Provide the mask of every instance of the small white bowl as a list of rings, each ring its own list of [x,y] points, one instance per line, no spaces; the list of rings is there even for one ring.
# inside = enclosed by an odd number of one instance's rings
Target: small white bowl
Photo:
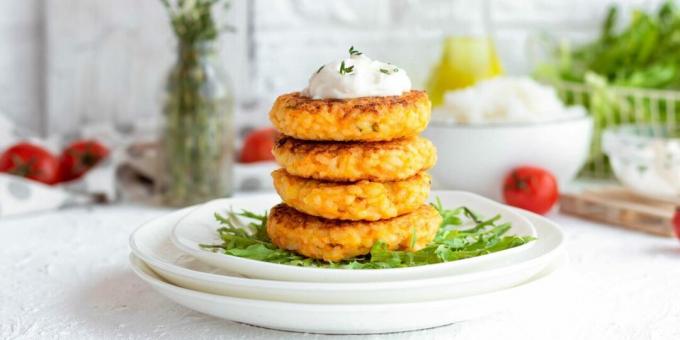
[[[603,150],[608,156],[615,175],[625,186],[639,194],[653,198],[667,200],[677,204],[680,200],[680,137],[680,128],[661,125],[625,125],[606,129],[603,134]]]
[[[506,175],[515,167],[527,165],[540,167],[550,171],[562,185],[572,180],[587,160],[593,129],[592,119],[586,116],[557,121],[534,123],[519,123],[472,125],[466,125],[435,121],[431,122],[424,135],[434,143],[438,151],[438,162],[431,171],[433,178],[433,188],[469,191],[500,201],[502,197],[502,183]]]

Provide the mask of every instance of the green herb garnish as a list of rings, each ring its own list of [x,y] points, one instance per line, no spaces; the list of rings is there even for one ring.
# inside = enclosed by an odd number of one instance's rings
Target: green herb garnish
[[[442,207],[438,198],[432,205],[442,217],[443,221],[434,239],[427,247],[415,252],[388,250],[385,244],[381,242],[375,244],[368,255],[357,257],[353,259],[339,262],[328,262],[312,259],[278,247],[272,244],[266,232],[267,213],[261,215],[245,210],[239,213],[231,211],[225,215],[215,214],[215,219],[223,225],[217,231],[223,243],[213,245],[200,245],[204,249],[240,257],[269,262],[296,266],[349,269],[379,269],[408,267],[447,262],[483,255],[519,246],[536,239],[530,236],[505,235],[512,226],[508,223],[500,223],[501,215],[488,219],[484,219],[465,207],[450,210]],[[417,236],[414,228],[411,241],[414,245]],[[243,222],[241,218],[249,219],[248,223]]]
[[[399,71],[399,69],[397,68],[393,68],[392,70],[386,69],[381,68],[380,71],[381,72],[385,74],[386,74],[390,75]]]
[[[354,66],[353,65],[348,67],[345,66],[345,64],[344,59],[341,63],[339,71],[340,74],[349,74],[354,71],[353,70]]]
[[[355,56],[362,55],[363,53],[353,48],[355,47],[351,46],[349,49],[349,52],[350,56]]]
[[[321,71],[325,66],[326,65],[321,65],[323,66],[320,66],[316,72],[316,74],[320,73]]]

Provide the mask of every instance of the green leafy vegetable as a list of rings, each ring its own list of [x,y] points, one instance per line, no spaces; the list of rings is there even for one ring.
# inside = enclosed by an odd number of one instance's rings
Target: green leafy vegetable
[[[630,24],[619,33],[615,29],[619,15],[619,8],[611,6],[603,23],[601,34],[597,40],[572,50],[569,45],[563,44],[557,49],[558,61],[539,66],[536,72],[540,78],[555,78],[568,81],[585,82],[589,71],[602,77],[611,85],[618,86],[663,89],[680,89],[680,64],[677,57],[680,52],[680,9],[671,1],[666,1],[655,14],[637,10],[633,13]]]
[[[438,198],[432,205],[442,217],[443,221],[433,241],[423,249],[413,252],[388,250],[386,244],[380,242],[376,243],[367,255],[340,262],[328,262],[312,259],[278,247],[272,244],[266,232],[267,213],[261,215],[247,211],[236,212],[230,211],[225,215],[215,214],[215,218],[222,226],[217,231],[223,243],[219,244],[200,246],[204,249],[240,257],[269,262],[296,266],[353,269],[381,269],[407,267],[446,262],[479,256],[519,246],[535,239],[530,236],[505,235],[511,228],[510,223],[500,223],[501,216],[497,215],[489,219],[484,219],[467,208],[463,207],[451,210],[443,208]],[[415,228],[411,243],[415,242]],[[242,222],[242,217],[250,221],[246,223]]]

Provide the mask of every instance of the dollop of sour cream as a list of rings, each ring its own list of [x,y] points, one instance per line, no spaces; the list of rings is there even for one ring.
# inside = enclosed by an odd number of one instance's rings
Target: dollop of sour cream
[[[411,90],[411,81],[406,72],[394,65],[375,60],[357,52],[351,53],[350,57],[345,59],[329,63],[324,65],[310,77],[308,86],[303,90],[302,94],[313,99],[344,99],[373,96],[396,96]]]

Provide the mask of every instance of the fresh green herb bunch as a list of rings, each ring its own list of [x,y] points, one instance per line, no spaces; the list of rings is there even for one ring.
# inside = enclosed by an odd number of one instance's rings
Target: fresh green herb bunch
[[[479,256],[519,246],[535,239],[530,236],[505,235],[511,228],[510,223],[500,223],[501,215],[486,220],[465,207],[450,210],[443,208],[438,199],[433,205],[442,217],[443,221],[434,240],[426,247],[416,252],[390,251],[382,241],[375,244],[368,255],[356,257],[352,259],[338,262],[327,262],[313,259],[279,248],[273,244],[266,233],[267,213],[261,215],[247,211],[237,213],[230,211],[225,216],[215,213],[215,219],[224,226],[216,231],[224,243],[211,245],[201,245],[202,248],[230,255],[262,261],[298,266],[349,269],[381,269],[407,267],[446,262]],[[240,218],[246,218],[251,221],[245,224]]]
[[[163,162],[159,170],[163,178],[158,188],[162,195],[164,204],[175,206],[184,206],[231,194],[231,167],[233,156],[233,99],[230,82],[217,57],[215,42],[221,30],[217,25],[212,11],[217,4],[225,1],[219,0],[161,0],[168,10],[171,20],[171,24],[179,42],[178,46],[177,61],[170,71],[167,79],[163,111],[165,119],[161,141],[161,158]]]
[[[193,44],[202,42],[215,40],[223,28],[218,27],[213,16],[213,7],[222,1],[226,9],[230,3],[225,0],[160,0],[169,12],[173,30],[176,36],[181,43]]]
[[[535,74],[540,78],[555,78],[568,81],[585,82],[587,73],[592,72],[606,79],[608,83],[617,86],[651,88],[680,89],[680,64],[677,57],[680,52],[680,9],[674,2],[669,0],[662,5],[655,14],[636,10],[633,14],[630,22],[621,32],[615,29],[619,20],[619,8],[615,6],[610,7],[602,26],[601,36],[595,41],[572,50],[566,45],[562,45],[558,51],[558,62],[540,65]]]

